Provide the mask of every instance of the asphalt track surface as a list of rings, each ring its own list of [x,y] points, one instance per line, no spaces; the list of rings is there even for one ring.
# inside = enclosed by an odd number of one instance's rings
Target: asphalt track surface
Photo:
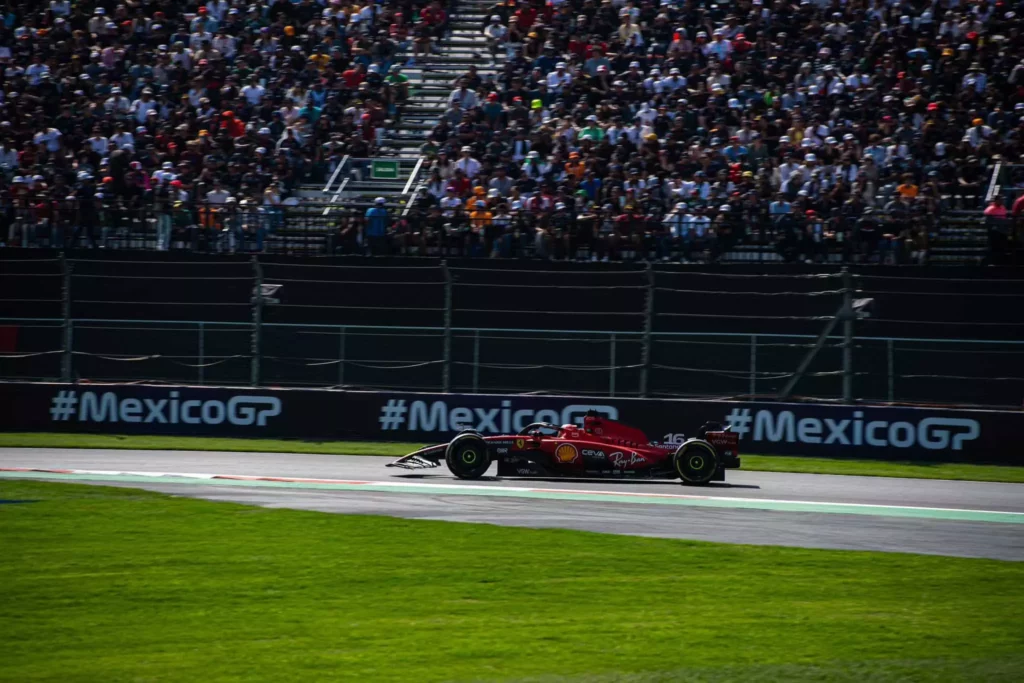
[[[728,483],[706,487],[684,487],[669,481],[548,480],[487,478],[470,483],[454,479],[445,468],[417,471],[384,468],[389,457],[260,453],[51,449],[0,449],[0,478],[28,478],[133,487],[211,500],[339,513],[378,514],[410,518],[546,528],[564,528],[610,533],[754,544],[917,553],[1024,561],[1024,484],[733,471],[727,473]]]

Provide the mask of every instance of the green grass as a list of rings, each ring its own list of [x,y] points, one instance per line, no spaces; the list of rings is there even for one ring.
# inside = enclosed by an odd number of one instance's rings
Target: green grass
[[[1017,681],[1024,677],[1024,564],[927,556],[747,546],[268,509],[171,497],[130,489],[29,482],[0,482],[0,499],[37,501],[23,504],[0,504],[0,631],[4,638],[0,681],[474,681],[478,680],[601,681]]]
[[[324,442],[285,440],[158,436],[133,436],[53,433],[0,433],[0,447],[71,448],[113,448],[165,450],[256,451],[266,452],[398,456],[404,455],[422,446],[418,443],[348,441]],[[743,454],[743,469],[759,471],[965,480],[1024,483],[1024,467],[909,461],[892,462],[888,461],[753,455]]]
[[[742,459],[743,469],[776,472],[794,472],[822,474],[896,477],[1024,483],[1024,467],[954,463],[934,463],[914,461],[894,461],[860,460],[780,456],[744,455]]]
[[[65,448],[116,448],[150,450],[185,450],[298,453],[401,456],[419,448],[424,444],[414,443],[355,441],[338,441],[326,442],[291,440],[160,436],[138,436],[52,433],[0,433],[0,447]]]

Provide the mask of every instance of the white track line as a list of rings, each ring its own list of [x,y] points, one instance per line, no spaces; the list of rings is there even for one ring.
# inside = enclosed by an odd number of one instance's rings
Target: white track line
[[[557,494],[638,498],[661,498],[683,500],[705,500],[725,503],[738,502],[757,504],[774,504],[865,509],[881,509],[941,512],[960,512],[1015,516],[1024,515],[1024,512],[1002,511],[976,509],[833,502],[789,499],[760,498],[599,490],[500,486],[490,486],[475,484],[438,484],[418,482],[367,480],[352,480],[252,475],[240,475],[109,470],[80,470],[25,468],[0,468],[0,472],[39,472],[80,475],[170,477],[210,480],[260,481],[357,486],[382,486],[390,488],[420,489],[441,491],[460,490],[471,490],[488,491],[500,496],[502,491],[525,493],[553,493]]]

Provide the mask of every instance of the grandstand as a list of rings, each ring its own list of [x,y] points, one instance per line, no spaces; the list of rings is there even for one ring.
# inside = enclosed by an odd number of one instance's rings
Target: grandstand
[[[728,4],[636,1],[396,0],[364,5],[345,0],[129,2],[16,3],[0,39],[6,58],[0,117],[0,238],[6,246],[67,246],[320,254],[365,253],[602,260],[1008,263],[1019,259],[1021,205],[991,201],[1019,183],[1024,94],[1020,15],[1009,3],[874,5],[756,0]],[[387,218],[367,221],[379,197]],[[384,226],[384,235],[367,235],[367,226]]]

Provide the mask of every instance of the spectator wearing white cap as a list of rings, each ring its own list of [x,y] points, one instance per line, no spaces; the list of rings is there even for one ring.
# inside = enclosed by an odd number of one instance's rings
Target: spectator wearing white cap
[[[558,94],[572,83],[572,76],[567,71],[565,61],[558,61],[555,66],[555,70],[548,74],[546,80],[548,89],[553,93]]]
[[[491,56],[490,61],[493,66],[497,61],[497,56],[508,39],[508,29],[501,22],[501,17],[498,15],[492,15],[488,24],[483,30]]]
[[[70,0],[50,0],[48,4],[49,6],[49,10],[54,17],[66,18],[66,17],[70,16],[72,7]]]
[[[730,56],[733,50],[731,41],[726,40],[723,29],[714,29],[712,36],[712,41],[703,46],[702,51],[706,57],[713,57],[721,61],[727,60]]]
[[[661,72],[659,68],[656,67],[649,70],[648,77],[643,80],[643,88],[648,94],[655,95],[660,95],[663,91]]]
[[[148,88],[144,88],[141,93],[140,98],[136,100],[132,103],[129,111],[135,119],[137,123],[142,124],[146,123],[149,113],[157,110],[158,105],[153,96],[153,91]]]
[[[117,115],[126,114],[130,111],[132,101],[123,95],[120,87],[115,86],[111,90],[111,96],[105,101],[104,106],[107,112]]]
[[[152,180],[158,185],[163,185],[168,184],[177,178],[177,175],[174,171],[174,163],[167,161],[162,163],[161,168],[153,173]]]
[[[684,202],[677,202],[669,213],[666,214],[662,221],[668,236],[683,248],[684,243],[692,243],[691,225],[692,221],[692,216],[688,215],[688,205]],[[667,253],[662,260],[668,260]],[[684,256],[683,262],[688,261]]]
[[[62,142],[63,134],[57,129],[53,127],[44,127],[33,136],[33,142],[36,146],[41,147],[46,151],[50,153],[54,153],[59,152],[62,148]]]
[[[102,35],[105,33],[105,27],[107,22],[106,11],[104,7],[97,7],[94,11],[93,16],[88,20],[87,25],[88,32],[93,34]]]
[[[228,0],[208,0],[204,5],[208,15],[210,17],[218,22],[222,22],[227,18],[230,7]]]
[[[479,174],[482,167],[481,163],[473,157],[473,151],[471,146],[463,146],[461,149],[461,156],[455,163],[455,168],[463,171],[467,177],[471,180],[475,179]]]
[[[669,71],[669,76],[661,80],[659,84],[661,92],[670,93],[685,90],[687,86],[687,79],[681,75],[680,69],[676,67],[672,67]]]

